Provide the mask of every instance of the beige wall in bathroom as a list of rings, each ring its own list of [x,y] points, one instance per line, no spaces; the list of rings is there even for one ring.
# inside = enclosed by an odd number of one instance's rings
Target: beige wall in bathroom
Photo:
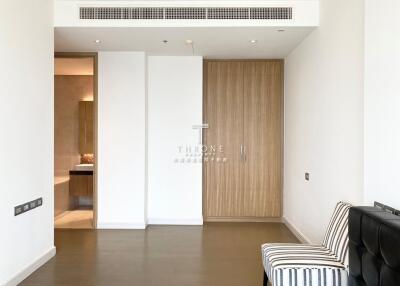
[[[87,76],[75,75],[71,76],[67,75],[56,75],[54,78],[55,100],[55,108],[54,112],[55,120],[54,130],[55,138],[55,151],[54,164],[55,168],[54,172],[56,177],[61,176],[68,176],[70,171],[75,165],[80,163],[79,144],[79,101],[88,100],[93,100],[93,76]]]

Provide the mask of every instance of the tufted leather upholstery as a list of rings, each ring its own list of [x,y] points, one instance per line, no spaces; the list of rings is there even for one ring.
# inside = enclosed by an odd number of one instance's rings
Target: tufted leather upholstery
[[[400,217],[374,207],[351,207],[349,215],[349,274],[350,277],[349,286],[400,286]]]

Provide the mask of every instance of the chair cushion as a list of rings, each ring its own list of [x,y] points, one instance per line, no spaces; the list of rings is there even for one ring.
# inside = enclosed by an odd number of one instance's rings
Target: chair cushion
[[[339,202],[336,206],[333,214],[327,229],[323,243],[323,246],[329,249],[333,252],[340,262],[347,266],[348,264],[348,222],[349,210],[351,206],[350,204],[343,202]]]
[[[345,267],[336,257],[331,251],[324,247],[319,245],[287,244],[278,244],[266,244],[262,245],[262,255],[265,271],[274,286],[306,285],[308,286],[315,285],[319,286],[324,285],[339,285],[343,286],[347,285],[347,279],[348,275]]]

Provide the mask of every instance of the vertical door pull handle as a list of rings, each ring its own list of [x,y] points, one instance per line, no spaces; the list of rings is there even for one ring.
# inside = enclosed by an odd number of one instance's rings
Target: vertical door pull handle
[[[243,145],[240,145],[240,157],[241,161],[243,161],[243,157],[244,153]]]

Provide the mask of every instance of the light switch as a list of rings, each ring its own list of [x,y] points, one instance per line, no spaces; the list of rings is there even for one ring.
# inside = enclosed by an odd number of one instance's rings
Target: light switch
[[[36,208],[42,206],[43,202],[43,200],[42,198],[38,198],[38,199],[22,204],[15,207],[14,208],[14,216],[17,216],[24,213]]]

